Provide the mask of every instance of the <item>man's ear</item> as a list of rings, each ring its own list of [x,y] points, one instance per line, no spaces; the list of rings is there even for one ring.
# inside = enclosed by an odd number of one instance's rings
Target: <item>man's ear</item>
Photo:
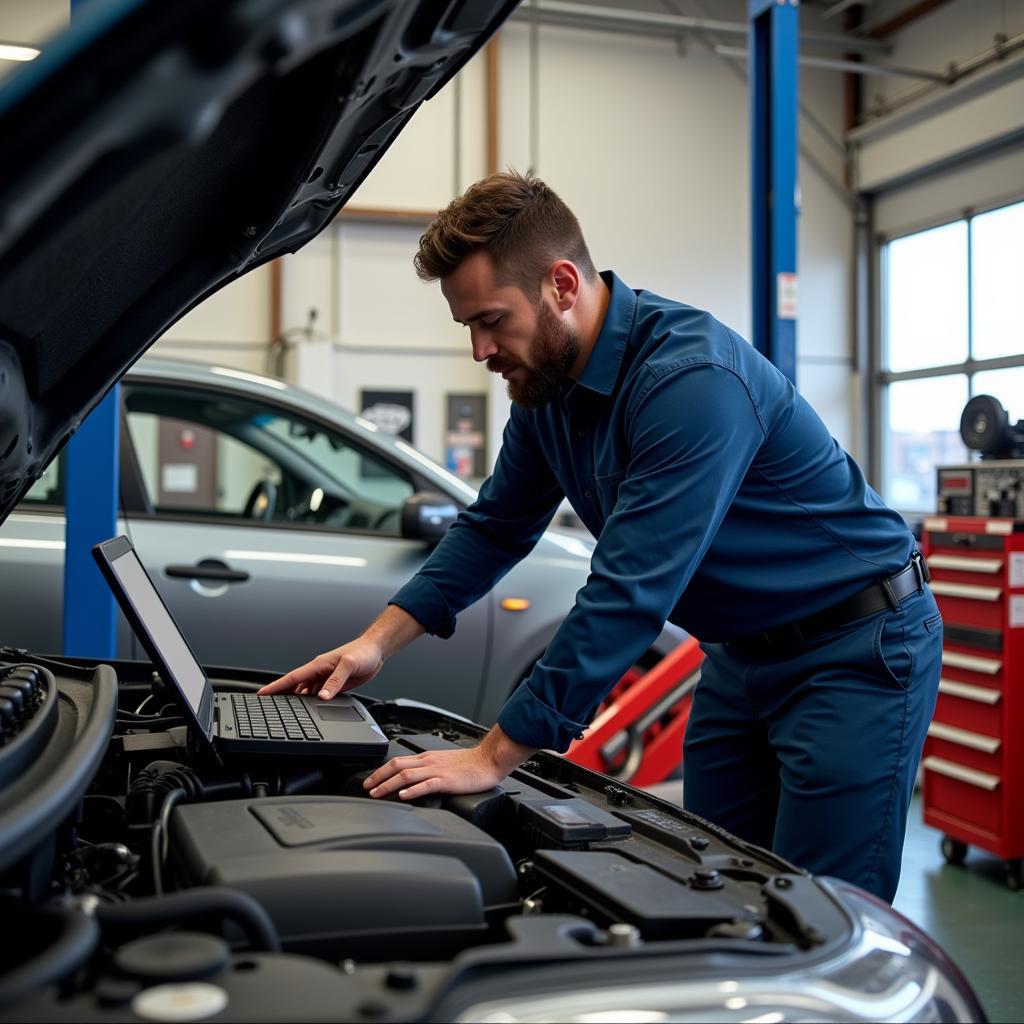
[[[573,262],[564,259],[554,262],[549,269],[546,280],[550,283],[555,301],[559,309],[563,312],[567,312],[574,307],[579,298],[582,284],[582,277],[579,270]]]

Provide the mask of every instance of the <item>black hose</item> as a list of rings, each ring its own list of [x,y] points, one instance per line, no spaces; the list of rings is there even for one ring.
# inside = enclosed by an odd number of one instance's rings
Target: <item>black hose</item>
[[[35,957],[0,976],[0,1008],[12,1005],[65,978],[79,969],[89,960],[99,943],[100,931],[98,923],[79,909],[67,906],[49,906],[33,911],[20,921],[5,918],[5,930],[18,931],[24,937],[26,932],[31,934],[33,923],[59,927],[58,935]]]
[[[233,921],[243,930],[251,948],[257,951],[279,952],[281,947],[274,924],[264,907],[251,896],[239,890],[223,887],[206,887],[182,891],[157,897],[143,898],[120,904],[100,904],[94,913],[104,928],[136,930],[170,924],[180,924],[188,919],[216,917]]]

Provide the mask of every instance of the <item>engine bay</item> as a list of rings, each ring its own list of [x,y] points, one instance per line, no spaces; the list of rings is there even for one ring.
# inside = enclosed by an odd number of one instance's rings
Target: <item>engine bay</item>
[[[219,1008],[186,1019],[398,1020],[456,1018],[466,1007],[532,986],[557,983],[561,972],[605,982],[626,970],[633,981],[646,970],[710,977],[804,968],[849,943],[854,925],[828,887],[783,861],[651,795],[542,751],[490,792],[401,802],[370,799],[361,783],[378,764],[282,758],[211,764],[198,751],[160,679],[146,662],[54,662],[7,649],[0,661],[0,687],[23,691],[17,715],[7,707],[0,757],[0,894],[6,969],[0,973],[0,1011],[24,1020],[162,1019],[159,999],[198,988]],[[390,742],[387,757],[478,742],[484,729],[421,704],[363,701]],[[272,676],[246,671],[208,670],[218,691],[251,693]]]

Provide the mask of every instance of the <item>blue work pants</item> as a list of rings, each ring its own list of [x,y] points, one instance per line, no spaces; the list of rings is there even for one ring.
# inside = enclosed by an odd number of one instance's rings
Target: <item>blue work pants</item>
[[[891,902],[898,884],[906,821],[922,747],[934,709],[940,675],[942,626],[935,599],[927,588],[906,598],[898,609],[880,612],[847,624],[783,655],[743,655],[731,644],[708,644],[684,743],[684,807],[814,873],[843,878]]]

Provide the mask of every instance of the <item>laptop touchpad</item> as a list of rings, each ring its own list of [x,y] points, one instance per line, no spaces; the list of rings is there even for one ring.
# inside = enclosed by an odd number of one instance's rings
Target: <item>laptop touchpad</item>
[[[327,703],[316,705],[316,710],[320,718],[325,721],[362,721],[362,716],[356,708],[350,705],[338,705]]]

